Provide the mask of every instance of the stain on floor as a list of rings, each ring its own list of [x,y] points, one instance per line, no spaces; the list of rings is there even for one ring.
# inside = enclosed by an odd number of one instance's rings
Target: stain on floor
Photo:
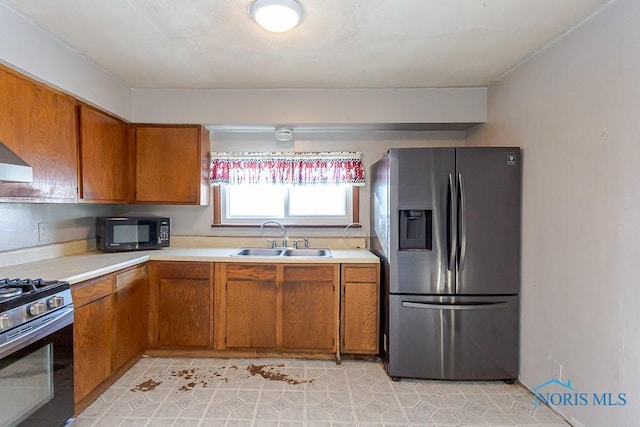
[[[285,382],[289,384],[295,385],[307,383],[313,383],[314,379],[296,379],[284,373],[278,372],[276,368],[283,368],[285,364],[271,365],[257,365],[251,364],[246,368],[250,373],[252,375],[258,375],[262,376],[265,380],[276,381],[281,381]]]
[[[161,384],[163,383],[161,382],[157,382],[152,379],[149,379],[137,385],[133,388],[130,390],[133,392],[140,391],[145,392],[153,390]]]
[[[216,367],[214,369],[205,367],[198,367],[175,370],[169,368],[164,372],[154,375],[154,378],[146,379],[134,387],[129,391],[136,392],[147,392],[153,390],[164,382],[172,379],[180,381],[180,385],[176,391],[190,391],[197,387],[204,388],[208,388],[213,382],[218,381],[229,382],[229,378],[223,374],[231,370],[238,371],[240,367],[233,365],[228,367],[224,366]],[[249,364],[246,368],[246,380],[253,376],[260,376],[266,380],[271,381],[281,381],[290,384],[295,385],[308,383],[312,384],[315,379],[305,379],[297,378],[281,371],[286,366],[283,364],[267,364],[263,365]],[[233,378],[237,378],[236,374]]]

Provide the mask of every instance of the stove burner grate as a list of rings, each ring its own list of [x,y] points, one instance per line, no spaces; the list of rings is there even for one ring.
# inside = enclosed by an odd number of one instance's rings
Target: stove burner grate
[[[5,288],[0,288],[0,298],[7,298],[16,296],[20,295],[24,292],[21,288],[13,287],[3,287]]]

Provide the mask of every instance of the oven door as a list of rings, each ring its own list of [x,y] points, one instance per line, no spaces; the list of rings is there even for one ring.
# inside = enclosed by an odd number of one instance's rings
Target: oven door
[[[41,326],[25,332],[18,337],[0,346],[0,426],[63,426],[72,419],[74,410],[73,357],[73,307],[66,307],[53,313],[50,321]]]

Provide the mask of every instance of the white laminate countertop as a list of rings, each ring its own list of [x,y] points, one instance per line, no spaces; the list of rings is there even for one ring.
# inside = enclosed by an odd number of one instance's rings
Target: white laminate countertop
[[[379,263],[379,258],[366,249],[330,249],[333,257],[235,257],[230,255],[239,248],[166,248],[161,250],[151,251],[113,253],[89,252],[21,264],[0,268],[0,278],[43,278],[47,280],[63,280],[73,284],[87,280],[152,260],[169,261],[231,262],[238,263],[285,263],[290,264],[313,263]]]

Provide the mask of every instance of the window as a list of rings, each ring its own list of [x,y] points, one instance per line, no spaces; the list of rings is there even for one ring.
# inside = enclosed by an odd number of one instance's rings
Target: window
[[[242,225],[259,224],[270,218],[289,225],[343,225],[358,221],[358,186],[364,185],[364,173],[359,153],[336,152],[332,153],[211,153],[210,181],[214,186],[214,224]]]
[[[354,217],[353,194],[358,192],[356,188],[346,185],[288,186],[262,185],[228,185],[220,187],[220,223],[229,225],[258,224],[269,219],[274,219],[289,225],[344,225],[358,220]]]

